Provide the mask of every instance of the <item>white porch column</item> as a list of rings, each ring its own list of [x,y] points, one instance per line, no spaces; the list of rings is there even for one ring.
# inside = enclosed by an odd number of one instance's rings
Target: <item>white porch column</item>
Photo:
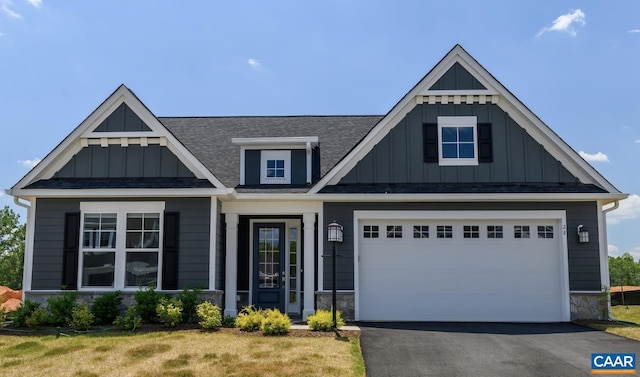
[[[238,230],[238,213],[228,213],[225,215],[226,221],[226,256],[225,291],[225,305],[224,316],[237,316],[237,303],[236,299],[237,293],[237,258],[238,252],[237,248]]]
[[[315,213],[303,213],[304,242],[304,273],[303,290],[304,294],[303,311],[303,320],[306,320],[307,316],[311,315],[315,313],[314,307],[315,299],[315,270],[314,266],[315,262],[314,256],[315,246]]]

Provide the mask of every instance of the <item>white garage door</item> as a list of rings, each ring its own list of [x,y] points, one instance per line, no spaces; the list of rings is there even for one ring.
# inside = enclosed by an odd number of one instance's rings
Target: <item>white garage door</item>
[[[566,280],[566,257],[563,249],[561,221],[552,219],[494,219],[490,220],[468,219],[422,219],[358,219],[358,259],[357,316],[361,320],[428,321],[501,321],[540,322],[568,320],[568,290]]]

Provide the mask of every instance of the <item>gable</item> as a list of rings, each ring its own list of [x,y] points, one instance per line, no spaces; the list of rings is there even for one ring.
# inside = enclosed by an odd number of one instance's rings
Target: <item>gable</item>
[[[449,68],[447,72],[440,77],[428,90],[474,90],[479,89],[486,90],[487,88],[477,79],[470,73],[458,62]]]
[[[111,113],[93,132],[136,132],[140,131],[149,132],[153,132],[131,108],[124,103],[122,103],[118,108]]]

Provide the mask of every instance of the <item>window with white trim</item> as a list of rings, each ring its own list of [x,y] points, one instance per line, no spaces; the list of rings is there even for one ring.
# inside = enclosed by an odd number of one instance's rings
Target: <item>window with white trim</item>
[[[552,226],[538,226],[538,238],[542,238],[547,239],[554,238],[554,227]]]
[[[480,234],[479,230],[479,226],[475,225],[467,225],[463,226],[463,237],[466,238],[479,238],[479,234]]]
[[[291,150],[263,150],[261,153],[261,161],[260,184],[291,184]]]
[[[515,225],[514,228],[514,238],[519,239],[530,238],[530,227],[525,225]]]
[[[478,165],[477,119],[475,116],[455,116],[453,117],[438,117],[439,165]]]
[[[488,225],[487,228],[487,238],[495,239],[498,238],[503,238],[503,226],[499,225]]]
[[[438,225],[437,228],[437,238],[453,238],[453,230],[452,232],[453,227],[450,225]]]
[[[413,238],[429,238],[429,226],[427,225],[414,225],[413,228]]]
[[[132,289],[153,284],[160,289],[161,248],[164,202],[82,202],[81,206],[81,232],[82,236],[79,269],[81,289]]]
[[[379,236],[379,226],[375,225],[365,225],[363,228],[363,237],[366,238],[378,238]]]
[[[400,225],[390,225],[388,226],[387,227],[387,238],[402,238],[402,228],[404,228]]]

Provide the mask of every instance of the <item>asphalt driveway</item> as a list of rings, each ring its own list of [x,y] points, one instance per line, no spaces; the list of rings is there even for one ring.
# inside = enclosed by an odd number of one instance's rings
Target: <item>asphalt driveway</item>
[[[580,376],[591,375],[591,353],[635,353],[640,357],[640,342],[623,338],[570,323],[530,324],[496,323],[361,323],[361,343],[367,377],[473,376]]]

